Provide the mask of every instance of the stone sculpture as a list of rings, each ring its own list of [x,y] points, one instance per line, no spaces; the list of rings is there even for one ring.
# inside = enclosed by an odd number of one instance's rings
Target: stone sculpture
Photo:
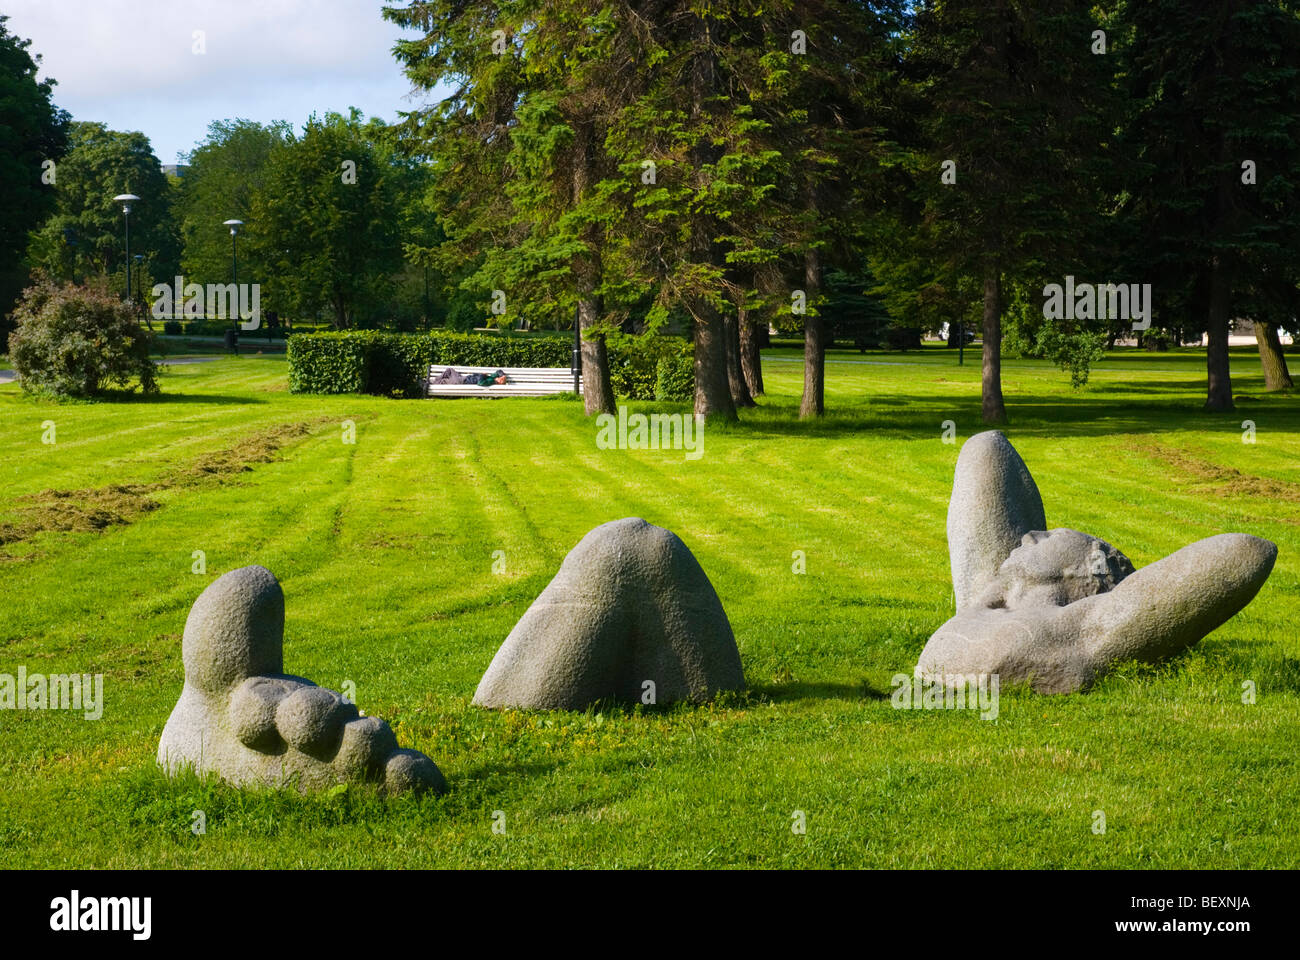
[[[1191,646],[1237,613],[1257,594],[1273,568],[1277,550],[1271,541],[1243,534],[1224,534],[1204,539],[1137,571],[1123,554],[1100,539],[1070,529],[1047,530],[1041,498],[1027,467],[1002,433],[993,430],[970,437],[959,454],[948,515],[948,537],[957,614],[934,633],[921,654],[915,671],[924,678],[942,679],[981,674],[999,675],[1001,684],[1025,682],[1041,694],[1083,691],[1112,664],[1125,660],[1154,661]]]
[[[583,709],[596,701],[613,700],[666,704],[678,700],[702,701],[722,690],[742,690],[746,686],[732,629],[713,586],[688,548],[676,535],[636,517],[603,524],[587,534],[565,559],[558,573],[520,620],[492,660],[472,701],[479,706],[499,708]]]
[[[399,749],[392,729],[379,718],[361,716],[356,707],[337,694],[301,678],[283,674],[284,597],[276,578],[262,566],[249,566],[226,573],[209,586],[195,602],[186,621],[182,647],[185,675],[183,691],[164,729],[159,745],[158,762],[171,775],[188,766],[201,773],[214,772],[235,786],[295,784],[304,792],[347,782],[378,781],[390,793],[425,790],[444,791],[447,783],[433,761],[415,750]]]

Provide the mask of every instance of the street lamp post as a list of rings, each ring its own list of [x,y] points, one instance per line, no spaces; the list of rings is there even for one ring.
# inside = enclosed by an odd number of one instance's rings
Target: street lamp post
[[[237,342],[240,317],[237,272],[237,259],[236,238],[238,229],[243,225],[243,221],[236,219],[232,219],[222,222],[225,226],[229,227],[232,240],[232,280],[236,290],[234,299],[235,307],[234,325],[226,331],[226,337],[237,353]]]
[[[232,219],[223,222],[224,225],[229,227],[232,240],[232,276],[233,282],[237,285],[237,262],[236,239],[238,229],[243,225],[243,221],[236,219]]]
[[[137,196],[127,193],[118,195],[112,199],[116,202],[121,202],[123,206],[125,229],[126,261],[126,300],[131,301],[131,257],[129,243],[129,217],[132,203],[141,199]]]

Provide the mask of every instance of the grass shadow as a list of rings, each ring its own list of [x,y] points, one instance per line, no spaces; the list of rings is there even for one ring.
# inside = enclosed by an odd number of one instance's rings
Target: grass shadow
[[[149,405],[173,403],[194,404],[209,404],[222,406],[245,405],[259,405],[267,403],[266,399],[247,395],[237,396],[191,393],[171,393],[163,392],[151,395],[145,395],[136,391],[114,390],[106,393],[97,398],[99,402],[127,405]]]
[[[495,778],[518,777],[538,777],[551,774],[561,766],[560,760],[552,762],[519,762],[515,763],[485,762],[458,771],[454,780],[449,777],[449,784],[461,781],[481,783]]]
[[[840,700],[849,702],[889,700],[890,693],[878,690],[865,681],[854,684],[827,682],[810,682],[794,681],[780,684],[760,684],[751,686],[751,694],[776,703],[804,700]]]
[[[1054,439],[1135,434],[1185,433],[1191,431],[1240,430],[1243,409],[1221,413],[1207,413],[1197,401],[1153,401],[1125,404],[1103,397],[1060,398],[1022,394],[1007,398],[1008,424],[988,425],[983,423],[977,389],[970,398],[948,401],[929,396],[898,395],[882,400],[828,399],[828,415],[812,420],[799,420],[793,402],[768,402],[745,413],[739,422],[710,425],[719,433],[765,437],[845,438],[865,434],[894,436],[903,439],[937,439],[944,421],[954,420],[960,438],[988,429],[1000,429],[1012,436],[1050,437]],[[1300,404],[1291,409],[1284,403],[1271,406],[1269,414],[1283,418],[1277,429],[1300,429]],[[1254,398],[1242,394],[1237,401],[1253,405]]]

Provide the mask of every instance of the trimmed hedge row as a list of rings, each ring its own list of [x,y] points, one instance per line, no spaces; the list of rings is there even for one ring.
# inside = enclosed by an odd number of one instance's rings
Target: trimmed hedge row
[[[418,335],[377,331],[350,331],[297,335],[289,338],[287,350],[290,390],[296,393],[366,393],[389,396],[421,397],[430,366],[552,367],[569,368],[573,341],[565,336],[511,337],[438,331]],[[693,347],[687,340],[668,337],[638,337],[615,334],[607,338],[612,387],[617,395],[636,400],[690,400],[693,395]]]

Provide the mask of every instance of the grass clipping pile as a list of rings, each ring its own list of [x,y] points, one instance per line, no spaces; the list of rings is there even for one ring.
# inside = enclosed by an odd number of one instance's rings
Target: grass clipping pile
[[[217,479],[252,470],[254,464],[271,462],[284,445],[309,433],[318,420],[275,426],[249,436],[232,448],[203,455],[192,463],[169,472],[161,479],[150,483],[112,484],[101,487],[73,490],[48,489],[18,498],[17,517],[13,522],[0,522],[0,548],[25,541],[42,532],[96,532],[112,526],[127,524],[162,506],[152,495],[168,490],[200,486]]]

